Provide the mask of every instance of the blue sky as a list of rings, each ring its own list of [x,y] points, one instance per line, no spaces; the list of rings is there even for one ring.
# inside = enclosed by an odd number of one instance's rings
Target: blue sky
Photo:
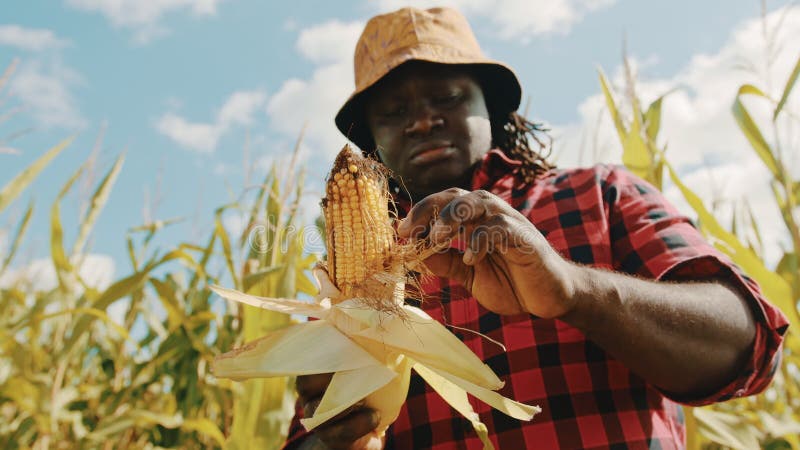
[[[36,200],[36,210],[27,245],[19,257],[22,264],[48,255],[49,206],[72,172],[87,159],[103,129],[96,179],[125,151],[125,165],[91,241],[91,252],[111,257],[120,273],[126,271],[124,231],[147,220],[182,216],[188,220],[165,230],[157,243],[165,248],[181,240],[205,240],[211,226],[214,208],[231,200],[247,183],[254,184],[269,165],[289,153],[304,122],[309,124],[302,152],[309,170],[309,192],[317,190],[332,157],[346,141],[333,128],[332,115],[352,89],[351,58],[354,43],[369,16],[408,4],[428,5],[432,2],[363,1],[147,0],[8,0],[0,3],[0,69],[19,59],[0,112],[19,106],[22,110],[0,125],[0,140],[22,129],[33,131],[0,146],[0,186],[51,146],[74,133],[77,139],[0,218],[0,254],[7,248],[8,231],[18,220],[32,195]],[[619,161],[619,150],[602,109],[596,70],[598,66],[618,81],[623,35],[641,83],[640,93],[649,100],[677,86],[684,87],[665,104],[663,135],[680,170],[705,197],[747,198],[763,207],[763,217],[775,217],[768,204],[766,183],[745,191],[737,181],[764,178],[728,113],[737,85],[747,81],[763,86],[770,75],[772,92],[779,92],[796,58],[800,34],[800,8],[788,1],[766,1],[768,30],[783,18],[771,73],[751,72],[737,67],[762,64],[761,2],[755,0],[646,2],[631,0],[454,0],[438,3],[460,6],[470,20],[486,53],[515,67],[531,106],[530,117],[552,125],[559,165]],[[80,201],[79,188],[65,200],[62,210],[68,241],[74,237]],[[315,212],[316,195],[309,195],[305,204],[308,216]],[[226,217],[226,223],[232,230],[242,226],[239,217]],[[772,245],[776,250],[781,238],[777,227]],[[243,150],[248,140],[247,171]]]

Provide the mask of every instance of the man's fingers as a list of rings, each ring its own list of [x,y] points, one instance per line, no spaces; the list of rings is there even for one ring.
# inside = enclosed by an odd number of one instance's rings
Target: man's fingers
[[[409,212],[408,216],[399,223],[398,230],[398,235],[402,238],[420,238],[426,235],[432,222],[439,216],[439,212],[449,203],[455,198],[468,194],[468,191],[456,188],[452,188],[444,191],[429,195],[416,204]]]
[[[354,411],[337,421],[332,421],[332,423],[323,425],[314,430],[315,434],[332,449],[348,449],[355,441],[371,432],[376,428],[380,421],[380,415],[376,410],[369,408],[363,408]]]
[[[429,270],[436,276],[449,278],[465,286],[466,287],[472,272],[472,268],[465,265],[462,260],[463,254],[455,248],[449,248],[443,251],[438,252],[427,258],[424,262],[425,266]]]
[[[509,247],[515,243],[509,241],[516,241],[520,240],[514,234],[513,226],[507,217],[501,214],[493,216],[480,225],[472,229],[468,237],[467,246],[464,253],[463,262],[468,265],[473,266],[481,262],[487,254],[495,252],[503,253],[508,251]]]

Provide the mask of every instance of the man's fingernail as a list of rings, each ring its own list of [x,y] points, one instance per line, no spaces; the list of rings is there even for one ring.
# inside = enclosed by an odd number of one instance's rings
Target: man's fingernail
[[[380,422],[380,415],[379,411],[375,410],[374,409],[371,415],[372,423],[372,427],[377,427]]]
[[[402,219],[401,219],[398,224],[398,232],[405,232],[407,227],[408,227],[409,220],[406,218]]]
[[[463,256],[462,260],[464,264],[471,265],[475,257],[475,253],[470,250],[472,249],[467,248],[464,253]]]

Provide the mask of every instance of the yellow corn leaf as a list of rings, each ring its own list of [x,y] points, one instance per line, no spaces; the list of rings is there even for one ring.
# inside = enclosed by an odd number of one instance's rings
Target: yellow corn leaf
[[[787,81],[783,91],[782,95],[774,112],[773,117],[773,121],[775,120],[781,111],[784,106],[795,83],[797,79],[800,74],[800,57],[798,57],[797,61],[791,74]]]
[[[739,416],[731,414],[713,410],[709,408],[695,408],[695,417],[698,423],[700,431],[709,439],[719,444],[739,450],[749,450],[759,448],[759,441],[760,433],[752,425],[744,424]]]
[[[800,423],[791,416],[791,414],[785,413],[781,416],[776,413],[770,413],[763,411],[757,411],[757,414],[763,425],[766,432],[772,437],[781,437],[796,436],[800,435]]]
[[[741,100],[742,95],[755,95],[768,98],[761,90],[751,85],[743,85],[739,89],[732,107],[733,114],[741,131],[742,131],[756,153],[770,171],[774,178],[780,180],[782,176],[774,155],[769,145],[764,138],[759,128],[755,123]]]
[[[100,319],[110,326],[121,336],[126,340],[130,341],[138,346],[138,341],[132,339],[127,330],[110,318],[104,311],[94,308],[74,308],[38,316],[33,319],[41,321],[65,315],[71,315],[86,314]]]
[[[224,208],[218,208],[215,217],[215,232],[218,236],[222,245],[223,253],[229,273],[237,289],[241,289],[241,281],[234,266],[232,250],[228,234],[222,223],[221,214]]]
[[[110,193],[122,167],[124,160],[124,156],[120,155],[112,166],[99,185],[92,197],[89,208],[81,221],[78,235],[72,249],[71,253],[73,257],[81,253],[88,237],[99,215],[107,201]]]
[[[224,436],[217,426],[209,420],[204,418],[194,419],[184,419],[180,414],[172,415],[155,413],[147,410],[135,410],[128,413],[138,426],[149,424],[157,424],[169,429],[179,428],[186,431],[195,431],[213,438],[221,447],[225,442]]]
[[[34,206],[33,200],[31,201],[28,206],[16,230],[12,244],[0,267],[0,274],[2,274],[10,264],[13,259],[25,233],[26,233],[33,210]]]
[[[621,142],[623,143],[628,133],[625,127],[619,112],[608,82],[607,78],[602,69],[598,68],[599,79],[606,103]]]
[[[271,276],[284,269],[285,265],[277,265],[264,268],[248,274],[242,279],[242,288],[244,292],[251,292],[251,288],[257,286]]]
[[[670,164],[666,163],[671,179],[680,190],[687,201],[698,215],[701,226],[711,237],[716,247],[726,254],[750,276],[754,278],[761,287],[765,296],[786,314],[795,330],[800,329],[800,319],[793,301],[791,287],[782,277],[765,267],[763,261],[733,235],[722,227],[713,215],[704,206],[702,200],[681,181]]]
[[[645,113],[646,131],[646,135],[650,141],[655,142],[660,128],[661,114],[662,104],[664,97],[668,94],[666,94],[659,97],[649,105],[647,112]]]
[[[85,166],[81,166],[64,185],[58,195],[51,208],[51,257],[53,261],[55,270],[61,285],[64,286],[63,273],[70,273],[73,269],[64,249],[63,240],[63,229],[60,218],[60,202],[83,172]]]
[[[170,333],[174,331],[185,322],[186,318],[184,311],[179,307],[179,303],[177,301],[175,292],[171,285],[156,278],[150,278],[148,280],[155,290],[158,295],[162,305],[167,313],[167,327]]]
[[[134,291],[141,288],[142,284],[147,280],[150,272],[162,264],[174,259],[187,256],[182,251],[174,250],[163,257],[159,260],[146,265],[143,269],[115,282],[104,291],[100,295],[92,304],[92,308],[103,311],[112,303],[117,300],[129,295]],[[77,342],[89,328],[93,321],[93,316],[83,316],[78,321],[73,328],[70,336],[64,345],[64,353],[69,352]]]
[[[49,150],[16,176],[0,190],[0,212],[2,212],[13,200],[17,198],[20,194],[57,155],[73,141],[74,136],[64,140]]]
[[[195,419],[185,419],[181,427],[182,429],[194,431],[212,438],[216,441],[218,445],[223,446],[225,443],[225,438],[218,426],[210,420],[205,418],[199,418]]]

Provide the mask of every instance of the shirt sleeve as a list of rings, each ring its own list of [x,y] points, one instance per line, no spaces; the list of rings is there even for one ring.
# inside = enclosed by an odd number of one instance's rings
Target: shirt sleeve
[[[759,393],[767,387],[780,364],[782,342],[789,322],[782,312],[765,298],[756,282],[743,273],[728,257],[709,244],[687,218],[678,212],[656,188],[621,167],[612,167],[602,191],[607,204],[610,224],[610,236],[615,270],[657,280],[682,281],[719,280],[740,292],[750,305],[756,324],[756,331],[750,357],[737,378],[717,391],[701,398],[680,398],[665,392],[664,396],[681,403],[698,406]]]
[[[290,424],[287,439],[282,449],[285,450],[294,450],[299,448],[306,438],[312,434],[304,429],[299,419],[303,418],[303,410],[298,399],[295,404],[295,412]]]

